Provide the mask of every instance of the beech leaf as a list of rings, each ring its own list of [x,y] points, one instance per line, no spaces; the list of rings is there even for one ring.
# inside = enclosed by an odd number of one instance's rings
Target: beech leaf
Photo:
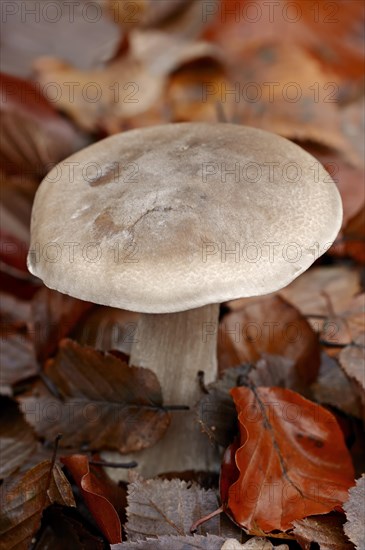
[[[36,441],[33,430],[25,421],[15,402],[3,397],[0,402],[1,403],[0,410],[0,479],[6,477],[16,471],[28,458],[36,449]]]
[[[217,496],[213,490],[204,490],[194,483],[190,484],[179,479],[167,480],[154,479],[148,480],[137,479],[128,486],[128,500],[126,533],[129,541],[136,541],[148,538],[166,535],[183,535],[190,534],[190,527],[195,521],[212,512],[218,508]],[[216,516],[201,526],[198,534],[219,534],[219,520]]]
[[[320,363],[320,352],[317,337],[307,321],[296,308],[277,295],[270,295],[263,297],[238,300],[234,306],[235,310],[224,317],[220,323],[218,341],[218,358],[220,371],[244,363],[257,361],[264,353],[281,356],[294,361],[292,388],[299,389],[316,379]]]
[[[58,432],[63,434],[60,447],[86,447],[96,450],[103,448],[116,449],[123,453],[135,451],[152,445],[162,437],[170,422],[170,414],[163,409],[161,388],[156,376],[152,371],[139,367],[132,367],[112,354],[102,353],[90,348],[81,346],[71,340],[65,339],[60,342],[59,351],[55,358],[46,363],[45,374],[50,383],[58,392],[59,398],[44,393],[40,396],[21,397],[22,409],[29,423],[33,425],[38,434],[52,441]]]
[[[189,536],[169,536],[167,535],[152,539],[151,538],[134,542],[123,542],[122,544],[112,545],[112,550],[192,550],[221,550],[222,544],[225,542],[223,538],[210,534],[206,536],[199,535]]]
[[[15,487],[5,492],[5,487],[0,488],[6,493],[1,495],[2,509],[0,520],[0,528],[1,550],[8,550],[24,548],[28,548],[34,534],[40,526],[41,517],[44,510],[52,503],[56,503],[68,506],[75,506],[70,484],[57,464],[53,465],[50,461],[44,461],[27,472]]]
[[[365,512],[365,475],[362,475],[362,477],[356,481],[356,486],[351,488],[349,491],[349,498],[344,505],[347,521],[344,526],[344,531],[347,536],[355,545],[358,550],[365,550],[365,526],[364,522]]]
[[[294,522],[294,528],[293,533],[297,540],[302,545],[305,550],[310,550],[311,544],[313,542],[318,544],[321,550],[352,550],[353,546],[346,537],[343,531],[343,527],[344,519],[343,515],[336,513],[319,516],[313,516]]]
[[[347,491],[353,483],[354,472],[350,456],[345,445],[342,433],[333,415],[328,411],[290,390],[278,388],[255,388],[240,387],[230,390],[237,408],[240,431],[240,444],[235,454],[236,481],[231,483],[227,494],[221,490],[222,501],[235,521],[253,534],[268,533],[275,530],[285,531],[292,527],[294,521],[312,515],[326,513],[340,507],[347,497]]]

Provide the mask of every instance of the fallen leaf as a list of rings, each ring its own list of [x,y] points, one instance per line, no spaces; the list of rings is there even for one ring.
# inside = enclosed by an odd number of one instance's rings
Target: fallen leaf
[[[275,546],[268,540],[262,538],[254,537],[242,544],[234,539],[227,539],[220,550],[273,550],[277,549],[282,550],[289,550],[289,548],[286,544]]]
[[[238,300],[236,305],[237,309],[223,317],[219,327],[218,344],[218,356],[219,368],[221,372],[227,368],[241,364],[257,361],[263,353],[282,356],[294,362],[292,388],[301,389],[309,383],[314,381],[319,370],[320,358],[319,344],[316,336],[305,318],[291,305],[278,295],[270,295],[260,298],[255,298],[247,300]]]
[[[355,216],[351,217],[343,231],[344,245],[344,253],[349,256],[353,257],[356,261],[362,264],[365,264],[364,242],[365,238],[365,203]]]
[[[60,467],[56,464],[52,466],[51,462],[45,461],[28,471],[16,486],[2,495],[2,509],[0,520],[1,550],[8,550],[24,548],[28,548],[34,534],[39,527],[43,510],[53,503],[57,503],[68,506],[75,506],[71,488]]]
[[[360,275],[358,269],[340,265],[336,265],[329,267],[318,267],[312,268],[304,273],[285,288],[279,292],[286,300],[292,304],[304,315],[308,317],[322,315],[326,317],[330,315],[329,306],[329,301],[335,314],[340,315],[346,308],[353,297],[361,290]],[[314,327],[318,330],[318,324]]]
[[[116,449],[123,453],[139,450],[150,446],[160,439],[169,425],[170,415],[163,409],[161,389],[155,374],[147,369],[129,366],[114,355],[102,353],[87,347],[83,347],[72,341],[65,339],[60,342],[59,351],[55,359],[48,361],[45,368],[45,375],[60,395],[59,399],[44,390],[41,396],[20,397],[21,406],[26,418],[34,427],[38,434],[52,442],[59,431],[63,436],[60,442],[60,447],[86,447],[95,450],[103,448]]]
[[[7,329],[15,328],[25,328],[27,322],[30,318],[30,305],[28,301],[21,300],[14,296],[5,292],[0,292],[0,316],[2,332],[2,336],[6,333]]]
[[[221,550],[221,547],[224,542],[224,538],[209,534],[206,536],[199,535],[189,536],[163,536],[156,538],[151,538],[134,542],[127,541],[117,545],[111,546],[112,550],[192,550]]]
[[[295,521],[311,515],[326,513],[342,505],[346,498],[348,488],[353,484],[353,468],[350,456],[345,446],[342,433],[333,415],[326,410],[290,390],[278,388],[260,388],[252,389],[242,387],[231,390],[237,409],[240,428],[240,446],[235,454],[237,480],[230,485],[227,500],[222,494],[222,501],[229,513],[236,522],[253,534],[267,533],[276,530],[287,531]]]
[[[321,356],[321,365],[318,377],[315,383],[312,384],[311,389],[314,398],[318,403],[331,406],[345,413],[356,417],[361,418],[361,405],[360,401],[349,380],[339,365],[338,361],[335,358],[329,357],[324,351]]]
[[[166,535],[185,535],[190,534],[190,527],[198,519],[212,512],[218,508],[217,496],[213,490],[204,490],[194,483],[190,484],[178,479],[168,480],[153,479],[149,480],[137,479],[128,485],[128,499],[126,532],[129,542],[144,540],[150,537],[156,537]],[[214,535],[219,534],[219,519],[215,517],[204,524],[199,529],[201,535]]]
[[[365,528],[364,524],[365,508],[365,474],[361,478],[356,481],[356,486],[349,490],[349,498],[345,503],[343,507],[345,511],[347,520],[344,526],[344,531],[347,536],[355,545],[358,550],[364,550],[365,546]]]
[[[349,0],[344,3],[321,3],[314,5],[306,0],[298,0],[294,7],[289,0],[280,0],[274,5],[253,6],[244,0],[222,0],[216,8],[209,6],[203,11],[203,16],[208,23],[203,36],[225,47],[227,59],[239,60],[248,45],[258,42],[280,41],[288,50],[297,45],[306,48],[323,64],[339,73],[344,77],[357,79],[361,77],[363,70],[364,53],[362,45],[361,30],[364,18],[364,6],[356,0]],[[298,75],[297,69],[293,74]]]
[[[0,340],[0,353],[2,360],[2,367],[0,370],[0,388],[4,388],[5,394],[10,392],[5,388],[10,388],[20,381],[38,374],[40,369],[39,365],[36,358],[33,344],[27,335],[23,333],[11,333],[9,334],[3,334]]]
[[[250,365],[241,365],[243,366],[234,367],[227,369],[223,374],[222,378],[210,385],[206,389],[207,393],[200,399],[195,408],[198,420],[202,429],[209,437],[220,445],[225,447],[229,445],[237,432],[237,417],[235,407],[231,396],[229,390],[234,387],[240,385],[240,379],[246,379],[250,370]]]
[[[311,542],[316,543],[321,550],[349,550],[353,549],[353,545],[348,540],[343,531],[344,517],[340,514],[336,513],[332,513],[327,515],[314,516],[293,522],[294,528],[293,533],[297,540],[305,550],[310,550]]]
[[[184,8],[186,4],[186,0],[174,0],[174,2],[169,3],[164,0],[137,0],[132,5],[127,2],[121,2],[118,0],[107,0],[109,8],[113,15],[113,20],[124,28],[130,28],[136,26],[155,26],[160,24]]]
[[[341,350],[339,357],[339,362],[346,375],[352,380],[354,389],[356,393],[360,398],[362,403],[363,417],[365,420],[365,371],[364,367],[365,363],[365,332],[360,334],[353,343]]]
[[[18,174],[36,177],[43,176],[57,163],[87,145],[87,139],[74,129],[70,122],[61,117],[33,83],[3,73],[1,80],[1,96],[0,109],[2,122],[1,127],[1,136],[0,158],[3,169],[10,174]]]
[[[52,355],[57,349],[59,341],[70,333],[74,327],[80,323],[82,316],[92,308],[93,304],[72,297],[58,292],[45,287],[42,287],[33,298],[31,304],[31,320],[29,324],[29,331],[39,360],[43,361]]]
[[[234,68],[234,74],[239,74],[239,81],[231,83],[229,90],[236,89],[239,118],[240,123],[276,133],[284,137],[301,142],[312,142],[339,152],[356,166],[362,163],[341,130],[341,121],[338,103],[339,86],[337,76],[325,70],[318,61],[303,48],[293,45],[289,48],[281,42],[261,42],[246,47],[240,59],[239,66]],[[292,78],[295,73],[295,82]],[[299,65],[301,70],[297,71]]]
[[[233,96],[229,95],[226,101],[222,104],[222,90],[231,88],[231,84],[228,77],[225,67],[216,59],[202,59],[198,60],[194,60],[176,69],[169,77],[166,93],[166,99],[169,109],[172,122],[183,122],[198,121],[215,122],[219,121],[217,105],[220,106],[222,113],[221,118],[228,121],[232,120],[237,106]]]
[[[195,407],[199,423],[203,431],[213,440],[223,447],[227,447],[232,441],[238,430],[236,409],[230,394],[231,389],[241,385],[245,385],[249,382],[259,386],[275,386],[291,388],[293,381],[292,373],[294,364],[291,360],[278,356],[263,354],[262,358],[258,360],[256,364],[248,364],[229,368],[224,371],[222,378],[206,387],[206,392]]]
[[[109,543],[114,544],[121,542],[121,524],[116,510],[108,498],[108,492],[110,492],[110,486],[112,483],[103,472],[101,468],[90,467],[87,457],[83,455],[73,455],[66,457],[62,457],[61,461],[70,471],[75,481],[81,490],[82,495],[89,509]]]
[[[0,479],[7,477],[19,468],[35,450],[36,446],[36,441],[33,430],[25,421],[16,403],[8,398],[0,398]]]
[[[111,62],[103,70],[81,71],[66,63],[54,58],[41,58],[34,64],[37,80],[43,88],[52,82],[59,86],[61,91],[55,104],[58,109],[66,114],[82,129],[88,132],[104,131],[109,134],[117,133],[121,131],[124,121],[132,117],[147,111],[157,102],[163,91],[164,79],[162,75],[151,74],[146,66],[135,59],[128,57],[120,57]],[[73,87],[71,101],[69,83],[78,84]]]

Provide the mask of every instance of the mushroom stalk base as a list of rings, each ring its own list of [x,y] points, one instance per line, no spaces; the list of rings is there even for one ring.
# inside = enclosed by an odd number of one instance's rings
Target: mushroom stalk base
[[[136,460],[138,464],[136,470],[145,477],[152,477],[161,473],[185,471],[190,470],[211,472],[219,470],[219,457],[217,448],[200,429],[193,407],[203,394],[199,383],[198,372],[203,370],[205,385],[217,380],[217,342],[219,305],[213,304],[197,309],[169,314],[143,314],[140,318],[131,353],[130,364],[151,369],[157,376],[161,385],[165,405],[187,405],[191,409],[187,411],[170,411],[172,418],[171,424],[161,440],[153,447],[123,456],[124,461]],[[111,475],[120,479],[128,477],[126,471],[110,471]]]

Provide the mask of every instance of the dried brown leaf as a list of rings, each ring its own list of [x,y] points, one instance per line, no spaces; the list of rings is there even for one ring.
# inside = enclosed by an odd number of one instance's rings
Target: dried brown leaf
[[[356,486],[349,490],[349,500],[344,505],[347,521],[344,526],[344,531],[347,536],[355,545],[358,550],[365,550],[365,526],[364,522],[365,512],[365,474],[361,478],[356,481]]]
[[[45,370],[45,375],[60,397],[56,397],[45,391],[40,395],[35,394],[19,398],[26,418],[34,427],[37,433],[50,441],[60,432],[64,435],[60,442],[60,447],[87,447],[95,450],[103,448],[116,449],[123,453],[135,451],[148,447],[160,439],[169,425],[170,415],[163,409],[161,389],[155,374],[147,369],[129,366],[114,355],[101,353],[91,348],[81,346],[75,342],[66,339],[61,341],[56,359],[48,361]]]
[[[42,287],[33,298],[31,305],[31,312],[32,318],[29,324],[29,331],[33,340],[38,359],[43,361],[53,354],[56,350],[60,340],[69,334],[72,330],[80,321],[83,315],[92,308],[92,304],[55,291],[45,287]]]
[[[15,402],[5,398],[1,398],[0,403],[0,479],[4,478],[16,471],[28,458],[35,450],[36,446],[36,441],[33,430],[25,421]]]
[[[38,80],[42,86],[46,86],[51,82],[56,83],[62,91],[56,104],[58,109],[66,113],[82,129],[89,132],[104,131],[110,134],[122,131],[125,120],[145,112],[152,108],[162,94],[164,79],[161,75],[151,74],[146,66],[135,59],[128,57],[122,57],[112,61],[104,70],[81,71],[55,58],[40,58],[35,65]],[[98,94],[96,101],[89,101],[84,92],[91,82]],[[68,82],[76,82],[81,84],[75,88],[72,103],[68,99]]]
[[[2,510],[0,518],[0,550],[27,549],[34,534],[40,526],[40,522],[43,511],[52,503],[56,503],[68,506],[76,506],[72,493],[71,487],[59,466],[55,464],[52,468],[52,462],[45,461],[28,471],[14,488],[10,489],[2,495]]]
[[[45,175],[54,164],[62,160],[83,147],[87,144],[86,138],[76,131],[70,122],[60,116],[35,85],[25,80],[19,79],[10,75],[2,75],[1,82],[1,96],[0,109],[2,122],[0,135],[1,139],[0,156],[1,165],[5,171],[11,174],[30,175],[37,177]]]
[[[343,531],[344,516],[338,513],[333,513],[326,515],[313,516],[293,522],[294,528],[293,533],[297,540],[305,550],[310,550],[312,541],[317,544],[321,550],[349,550],[353,549],[353,545],[348,540]]]
[[[324,351],[321,356],[321,365],[318,377],[315,383],[310,387],[315,400],[322,404],[330,405],[345,413],[356,417],[361,418],[361,404],[359,398],[354,391],[351,383],[339,365],[337,360],[328,356]]]
[[[152,539],[151,538],[134,542],[125,542],[111,546],[112,550],[192,550],[221,550],[222,545],[224,542],[224,538],[209,534],[206,536],[197,535],[191,536],[163,536]]]
[[[204,490],[194,483],[190,484],[178,479],[169,480],[147,480],[137,479],[128,486],[128,500],[126,533],[129,541],[144,540],[149,537],[156,537],[166,535],[185,535],[190,534],[190,526],[197,520],[218,508],[218,501],[215,492],[211,490]],[[213,535],[219,534],[219,519],[215,517],[204,524],[199,528],[199,534],[204,535],[208,534]]]

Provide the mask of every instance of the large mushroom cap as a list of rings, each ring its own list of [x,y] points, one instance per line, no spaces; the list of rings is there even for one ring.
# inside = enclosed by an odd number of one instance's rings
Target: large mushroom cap
[[[181,123],[130,131],[103,140],[77,153],[54,168],[43,181],[37,193],[32,214],[31,249],[28,259],[29,270],[51,288],[92,302],[148,313],[164,313],[184,310],[237,298],[265,294],[284,287],[310,266],[332,243],[340,228],[342,216],[341,200],[334,182],[317,161],[298,146],[283,138],[254,128],[225,124]]]

